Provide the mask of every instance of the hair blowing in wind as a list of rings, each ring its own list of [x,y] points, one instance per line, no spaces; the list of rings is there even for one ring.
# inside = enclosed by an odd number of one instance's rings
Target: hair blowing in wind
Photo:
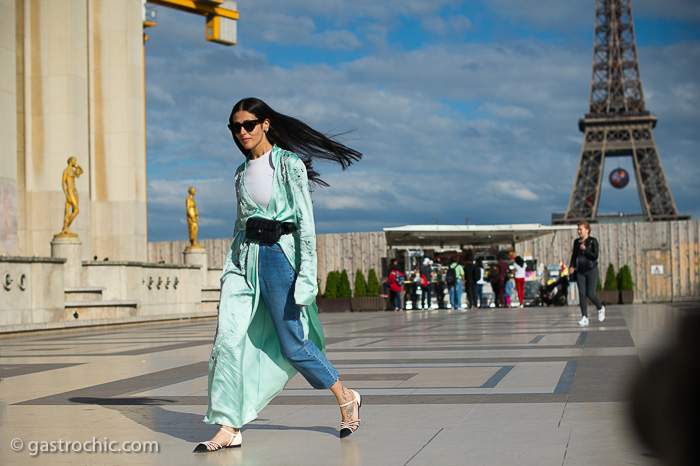
[[[335,162],[344,170],[362,158],[362,153],[350,148],[335,139],[345,134],[326,135],[312,128],[300,120],[277,112],[260,99],[249,97],[241,100],[234,105],[228,123],[232,123],[234,114],[239,111],[246,111],[254,115],[261,120],[270,119],[270,125],[267,135],[269,142],[276,145],[282,149],[294,152],[305,164],[309,181],[315,185],[328,186],[328,184],[320,178],[320,174],[313,168],[312,161],[317,159]],[[236,144],[244,155],[248,156],[249,152],[241,146],[238,140],[234,137]]]

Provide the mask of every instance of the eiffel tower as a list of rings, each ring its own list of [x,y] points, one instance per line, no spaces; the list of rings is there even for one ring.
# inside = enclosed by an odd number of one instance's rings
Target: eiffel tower
[[[593,67],[589,111],[579,122],[579,129],[585,134],[578,169],[567,210],[564,218],[553,219],[553,223],[575,223],[583,220],[591,222],[620,217],[605,217],[597,215],[603,177],[604,162],[606,157],[631,156],[643,214],[639,216],[625,216],[642,221],[658,221],[688,219],[688,215],[679,215],[664,173],[652,133],[658,119],[646,109],[643,93],[637,54],[630,0],[595,0],[595,26]]]

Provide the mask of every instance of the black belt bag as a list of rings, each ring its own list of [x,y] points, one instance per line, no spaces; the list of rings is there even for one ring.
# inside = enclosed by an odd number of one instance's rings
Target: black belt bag
[[[251,217],[246,222],[246,239],[260,242],[273,244],[278,242],[282,235],[292,233],[296,231],[296,228],[293,223],[285,223],[275,220],[270,220],[262,218]]]

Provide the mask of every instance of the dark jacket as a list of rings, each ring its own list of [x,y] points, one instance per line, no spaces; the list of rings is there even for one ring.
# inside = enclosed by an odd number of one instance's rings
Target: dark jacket
[[[584,242],[586,249],[582,251],[580,248],[581,240],[579,237],[574,241],[572,255],[569,266],[580,272],[586,272],[596,267],[599,253],[599,246],[596,238],[589,236]],[[582,264],[579,264],[579,256],[583,256],[586,260],[582,261]]]
[[[478,267],[472,262],[467,262],[464,266],[464,279],[465,283],[476,283],[480,277],[480,273]]]
[[[425,264],[420,267],[420,274],[425,276],[429,285],[431,283],[432,279],[432,269],[430,265],[429,264]]]

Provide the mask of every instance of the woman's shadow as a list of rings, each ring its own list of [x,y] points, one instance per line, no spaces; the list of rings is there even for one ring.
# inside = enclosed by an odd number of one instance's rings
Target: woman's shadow
[[[203,423],[203,415],[162,408],[162,406],[176,406],[177,401],[151,397],[115,397],[109,398],[87,397],[75,397],[68,400],[74,403],[97,405],[117,411],[128,419],[153,431],[186,441],[196,443],[212,437],[218,427]],[[299,430],[315,432],[337,436],[338,430],[328,426],[289,426],[265,423],[266,419],[258,418],[252,423],[246,425],[246,430],[271,430],[288,431]]]

